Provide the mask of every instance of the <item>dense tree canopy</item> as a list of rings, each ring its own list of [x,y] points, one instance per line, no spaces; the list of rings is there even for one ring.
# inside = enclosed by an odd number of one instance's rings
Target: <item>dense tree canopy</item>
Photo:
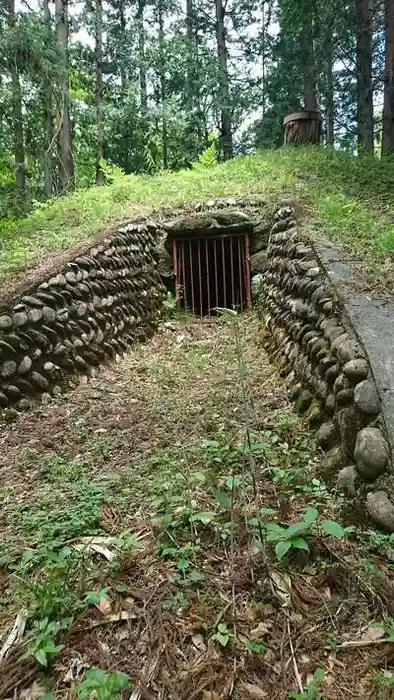
[[[322,113],[324,142],[328,146],[374,151],[386,156],[394,151],[394,0],[202,0],[12,0],[5,0],[0,7],[0,217],[20,214],[49,197],[61,195],[73,188],[108,182],[119,173],[153,173],[161,169],[187,168],[202,155],[224,159],[261,147],[277,147],[283,145],[283,118],[289,112],[316,108]]]

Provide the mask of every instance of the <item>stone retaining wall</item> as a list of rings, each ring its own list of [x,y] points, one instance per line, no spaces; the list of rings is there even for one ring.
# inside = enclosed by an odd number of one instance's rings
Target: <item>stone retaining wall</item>
[[[347,317],[341,301],[329,279],[313,246],[300,235],[291,208],[282,208],[277,213],[269,238],[266,254],[266,268],[255,284],[258,304],[265,322],[264,345],[278,363],[289,389],[289,394],[299,412],[305,414],[310,425],[316,428],[317,442],[326,453],[323,464],[326,478],[335,477],[342,488],[363,500],[371,517],[377,524],[394,531],[394,518],[387,519],[388,509],[394,510],[389,493],[383,488],[392,469],[391,452],[387,439],[384,417],[369,360]]]
[[[111,236],[77,256],[54,275],[41,283],[33,286],[0,311],[0,408],[27,410],[34,399],[45,393],[52,393],[65,382],[70,383],[71,375],[77,372],[88,373],[91,368],[123,353],[129,344],[145,338],[161,301],[162,288],[157,269],[157,227],[149,224],[129,224],[121,227]]]

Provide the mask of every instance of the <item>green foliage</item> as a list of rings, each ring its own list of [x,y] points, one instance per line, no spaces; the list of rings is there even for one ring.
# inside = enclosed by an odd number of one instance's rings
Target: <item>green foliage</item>
[[[212,639],[216,640],[222,647],[226,647],[230,641],[232,637],[232,632],[228,628],[226,623],[219,623],[216,628],[216,632],[213,634]]]
[[[324,669],[319,668],[315,671],[313,680],[311,680],[305,688],[304,692],[300,693],[292,691],[288,691],[288,697],[294,700],[324,700],[324,693],[320,689],[322,683],[324,679]]]
[[[199,155],[198,160],[198,166],[194,167],[211,168],[217,164],[218,160],[217,143],[215,138],[211,138],[211,144]]]
[[[70,624],[71,620],[66,618],[56,622],[51,621],[47,618],[44,618],[35,625],[32,632],[32,638],[25,653],[20,657],[19,661],[23,662],[33,655],[41,666],[47,667],[50,663],[64,647],[64,645],[55,643],[55,639],[59,632],[68,628]]]
[[[337,521],[320,519],[318,511],[315,507],[310,506],[304,510],[303,518],[300,522],[285,526],[275,522],[263,523],[267,542],[276,542],[275,551],[278,559],[282,559],[289,553],[295,550],[302,550],[309,551],[308,536],[315,534],[332,536],[338,539],[342,539],[346,535],[346,531]]]
[[[99,700],[114,700],[119,697],[120,692],[131,687],[130,677],[126,674],[118,671],[112,672],[106,672],[99,668],[93,668],[86,671],[84,680],[74,689],[79,700],[88,700],[93,697]]]

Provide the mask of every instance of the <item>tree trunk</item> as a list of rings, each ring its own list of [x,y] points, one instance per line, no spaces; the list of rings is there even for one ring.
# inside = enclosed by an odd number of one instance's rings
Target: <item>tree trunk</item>
[[[304,110],[303,112],[295,113],[286,116],[284,120],[285,138],[285,143],[301,146],[320,143],[321,137],[321,116],[319,112],[315,111],[308,111]]]
[[[96,111],[97,133],[97,150],[96,173],[96,185],[105,185],[105,174],[102,168],[101,162],[104,156],[104,134],[103,111],[102,101],[103,91],[103,70],[102,31],[103,13],[102,0],[96,0],[95,17],[95,51],[96,73]]]
[[[121,92],[121,96],[122,104],[124,104],[127,96],[128,80],[125,64],[125,58],[127,55],[126,25],[125,4],[125,0],[119,0],[119,22],[121,38],[118,47],[118,58],[120,66]],[[121,118],[119,125],[119,132],[120,134],[122,166],[125,173],[130,173],[130,128],[128,123],[125,123],[125,120]]]
[[[120,48],[118,45],[118,51],[121,50],[118,54],[118,58],[120,59],[120,67],[121,87],[123,92],[125,91],[127,83],[126,73],[124,60],[125,56],[126,48],[126,28],[125,5],[125,0],[119,0],[119,22],[121,34]]]
[[[46,197],[50,198],[53,194],[53,167],[52,152],[53,130],[53,123],[52,90],[51,83],[46,73],[42,85],[43,118],[44,126],[44,149],[43,162],[44,184],[44,190]],[[49,0],[43,0],[43,6],[44,20],[49,34],[51,30],[51,19],[49,5]]]
[[[309,21],[304,24],[301,34],[301,43],[304,71],[304,107],[306,111],[317,111],[317,100],[316,77],[315,57],[314,52],[314,40],[312,18],[310,14]]]
[[[327,132],[327,137],[326,141],[328,146],[334,146],[335,137],[334,130],[334,112],[335,108],[334,99],[334,86],[333,63],[333,51],[332,38],[330,37],[328,41],[327,52],[327,82],[326,87],[327,91],[326,98],[326,110]]]
[[[9,69],[11,76],[12,114],[12,118],[14,137],[15,180],[16,182],[16,204],[19,212],[23,213],[26,203],[26,179],[25,156],[22,103],[22,98],[17,61],[17,53],[14,49],[9,58]],[[15,0],[9,0],[8,11],[8,19],[10,32],[14,44],[15,38],[16,25],[15,14]]]
[[[230,160],[233,156],[232,125],[231,116],[227,54],[225,27],[224,24],[225,12],[222,0],[216,0],[216,29],[217,49],[219,65],[220,106],[221,114],[221,132],[220,145],[224,160]]]
[[[194,153],[194,134],[196,126],[194,113],[196,108],[195,99],[195,82],[196,78],[195,73],[195,52],[197,48],[194,33],[194,11],[193,0],[186,0],[186,25],[187,47],[187,65],[186,88],[187,92],[186,99],[187,123],[186,132],[186,156],[188,161],[192,161]]]
[[[265,96],[266,78],[266,1],[262,0],[261,10],[262,14],[261,16],[262,22],[262,43],[261,47],[262,63],[262,117],[264,120],[265,114],[265,104],[266,100]]]
[[[168,170],[168,139],[166,113],[166,95],[165,72],[165,48],[164,25],[163,2],[159,0],[158,5],[159,37],[159,69],[160,89],[160,93],[162,113],[162,137],[163,159],[163,168]]]
[[[373,16],[374,0],[355,0],[356,18],[356,30],[357,46],[356,50],[357,66],[357,110],[358,132],[358,144],[359,152],[374,152],[373,106],[372,62],[373,42]]]
[[[60,189],[61,193],[65,193],[73,187],[74,181],[74,165],[72,149],[72,136],[70,114],[70,103],[68,81],[68,0],[55,0],[55,12],[56,34],[58,45],[62,55],[61,70],[61,74],[59,79],[60,95],[57,107],[58,154],[59,160],[59,169]]]
[[[139,69],[140,97],[141,110],[143,114],[147,112],[147,79],[146,74],[145,51],[145,40],[144,17],[144,13],[146,0],[138,0],[137,14],[138,34]],[[159,12],[162,12],[161,1],[159,1]]]
[[[394,68],[394,0],[386,0],[385,7],[385,69],[384,92],[383,125],[382,157],[386,155],[394,152],[394,84],[393,80]]]

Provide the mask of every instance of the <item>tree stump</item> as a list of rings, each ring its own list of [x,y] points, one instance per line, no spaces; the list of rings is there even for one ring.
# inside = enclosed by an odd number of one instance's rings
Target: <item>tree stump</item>
[[[308,111],[304,111],[291,114],[285,117],[284,121],[285,137],[285,143],[291,143],[296,145],[319,144],[322,132],[322,121],[320,112],[314,111]]]

